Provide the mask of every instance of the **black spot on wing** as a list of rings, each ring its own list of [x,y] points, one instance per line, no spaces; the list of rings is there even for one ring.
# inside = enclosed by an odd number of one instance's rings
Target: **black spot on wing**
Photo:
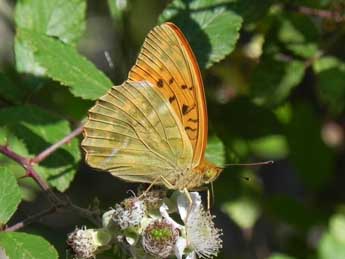
[[[187,85],[183,84],[185,85],[181,85],[182,90],[183,89],[187,89]]]
[[[174,82],[174,78],[171,77],[169,80],[169,84],[172,84]]]
[[[182,114],[184,115],[188,113],[189,106],[185,104],[183,104],[182,109]]]
[[[187,130],[192,131],[193,131],[193,132],[197,130],[197,129],[192,128],[188,126],[184,128],[186,129],[184,130],[189,131]]]
[[[163,87],[163,83],[164,84],[162,79],[159,79],[157,82],[157,86],[161,88]]]
[[[200,120],[196,119],[189,118],[188,121],[196,123]]]
[[[176,96],[175,95],[170,97],[169,98],[169,102],[172,103],[175,99],[176,101]]]

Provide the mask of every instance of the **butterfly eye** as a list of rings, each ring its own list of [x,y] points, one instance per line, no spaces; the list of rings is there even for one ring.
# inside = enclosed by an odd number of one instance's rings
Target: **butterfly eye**
[[[209,183],[214,181],[219,175],[221,171],[221,169],[216,167],[212,168],[209,168],[205,171],[204,176],[204,183]]]
[[[205,183],[210,182],[211,182],[213,177],[214,177],[214,175],[212,171],[213,170],[208,169],[207,170],[204,175],[204,181]]]

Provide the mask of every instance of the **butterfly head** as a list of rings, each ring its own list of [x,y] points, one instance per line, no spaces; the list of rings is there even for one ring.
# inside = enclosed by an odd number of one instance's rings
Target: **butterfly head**
[[[203,183],[207,184],[212,182],[217,179],[220,173],[222,172],[223,168],[218,167],[212,164],[209,164],[209,165],[205,167],[203,177]]]

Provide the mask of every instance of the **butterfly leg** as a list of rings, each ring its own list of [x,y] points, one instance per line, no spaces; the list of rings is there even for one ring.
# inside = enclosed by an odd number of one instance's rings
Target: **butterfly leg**
[[[156,177],[152,182],[146,189],[138,198],[140,199],[144,196],[150,191],[153,186],[154,185],[156,184],[160,177]]]
[[[164,177],[165,176],[160,175],[159,177],[160,177],[164,184],[168,189],[175,189],[175,187],[169,180]]]

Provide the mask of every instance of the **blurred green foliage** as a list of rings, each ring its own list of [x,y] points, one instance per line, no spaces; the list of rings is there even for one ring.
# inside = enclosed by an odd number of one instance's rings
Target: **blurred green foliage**
[[[82,121],[95,100],[114,84],[122,82],[133,64],[146,33],[159,22],[170,21],[176,23],[186,35],[196,55],[203,74],[208,105],[210,134],[207,158],[219,164],[275,160],[275,165],[261,167],[227,167],[214,185],[217,225],[224,230],[224,249],[219,258],[320,259],[345,258],[345,193],[343,189],[345,162],[344,113],[345,105],[345,2],[341,0],[300,0],[288,1],[266,0],[184,0],[162,1],[117,0],[99,1],[71,0],[6,0],[0,2],[0,144],[7,145],[21,155],[33,157],[68,134]],[[102,208],[108,208],[125,196],[125,191],[133,187],[107,175],[95,172],[85,166],[79,146],[81,138],[75,138],[37,166],[37,171],[58,191],[65,192],[75,201],[86,206],[96,197],[100,197]],[[57,258],[57,252],[46,240],[53,244],[63,259],[66,253],[64,245],[66,234],[85,222],[74,215],[57,214],[21,230],[28,233],[0,233],[0,244],[13,259],[30,251],[36,252],[32,258]],[[18,178],[23,175],[22,167],[0,154],[0,223],[10,225],[42,209],[42,198],[32,181]],[[13,175],[17,176],[18,186]]]

